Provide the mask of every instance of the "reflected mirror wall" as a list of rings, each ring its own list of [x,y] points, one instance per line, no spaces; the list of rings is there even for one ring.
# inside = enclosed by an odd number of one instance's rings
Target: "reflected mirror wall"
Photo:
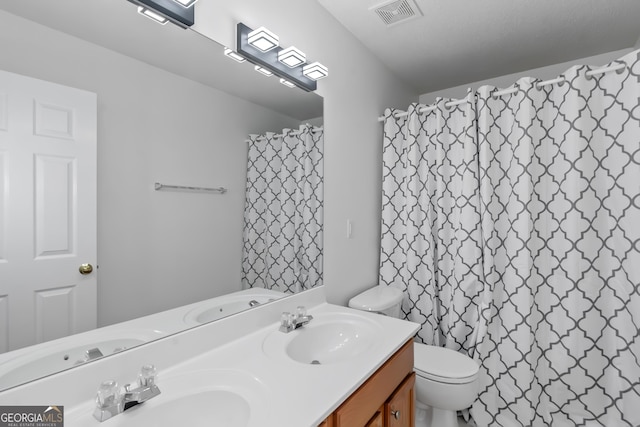
[[[268,79],[256,73],[249,64],[238,64],[222,55],[223,47],[191,30],[158,25],[137,14],[135,6],[124,0],[58,0],[51,2],[36,0],[4,0],[0,6],[0,69],[92,92],[97,94],[97,115],[98,283],[97,308],[98,326],[106,326],[240,290],[242,214],[243,209],[247,146],[245,140],[249,134],[293,128],[308,121],[318,125],[322,120],[322,100],[319,96],[283,86],[275,79]],[[190,192],[159,192],[154,190],[154,182],[170,184],[229,188],[226,194],[194,194]],[[150,337],[144,336],[131,344],[136,345]],[[34,371],[34,378],[47,373]]]

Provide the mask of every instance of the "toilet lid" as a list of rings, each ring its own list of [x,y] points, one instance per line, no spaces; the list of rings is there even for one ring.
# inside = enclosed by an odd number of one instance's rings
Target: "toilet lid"
[[[479,369],[479,365],[471,358],[463,354],[453,350],[441,347],[415,343],[414,346],[414,369],[418,375],[441,382],[456,383],[463,383],[473,381],[477,376]]]
[[[399,289],[388,286],[380,285],[372,288],[352,298],[348,303],[349,307],[365,311],[373,311],[378,312],[386,310],[400,303],[403,298],[403,292]]]

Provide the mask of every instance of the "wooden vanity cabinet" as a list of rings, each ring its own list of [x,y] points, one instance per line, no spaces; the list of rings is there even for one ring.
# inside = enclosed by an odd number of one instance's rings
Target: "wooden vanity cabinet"
[[[413,371],[414,353],[413,342],[411,339],[400,349],[318,427],[414,427],[414,393],[415,375]]]

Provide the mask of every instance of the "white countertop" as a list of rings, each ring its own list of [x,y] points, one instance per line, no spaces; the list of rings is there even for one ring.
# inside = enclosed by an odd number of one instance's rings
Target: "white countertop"
[[[293,427],[316,426],[332,412],[418,330],[418,324],[324,303],[324,290],[318,289],[271,303],[261,307],[148,344],[96,362],[0,393],[0,405],[63,405],[65,410],[65,426],[100,426],[105,427],[116,426],[132,417],[138,417],[176,395],[190,390],[209,389],[211,384],[220,384],[220,389],[227,389],[231,383],[235,391],[251,403],[251,415],[247,426],[264,427]],[[304,333],[304,328],[286,334],[278,331],[279,315],[282,311],[293,311],[298,304],[304,304],[317,322],[336,316],[356,316],[376,325],[376,338],[374,343],[356,356],[340,362],[317,365],[293,361],[284,354],[284,345],[298,334]],[[92,418],[95,390],[101,381],[112,378],[121,383],[134,382],[138,366],[145,363],[154,363],[158,369],[157,384],[162,391],[162,395],[102,423]],[[72,391],[68,390],[69,384],[74,384]],[[184,425],[191,425],[186,417]],[[74,382],[78,382],[78,391]]]

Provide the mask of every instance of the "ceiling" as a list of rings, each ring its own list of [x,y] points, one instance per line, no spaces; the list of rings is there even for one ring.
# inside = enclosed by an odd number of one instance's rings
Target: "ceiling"
[[[640,36],[640,0],[404,0],[415,5],[423,15],[388,26],[370,8],[397,1],[371,0],[317,0],[322,5],[394,73],[421,94],[527,70],[631,47],[638,43]],[[400,16],[409,14],[396,7]]]
[[[184,30],[174,25],[159,25],[137,13],[137,6],[125,0],[0,0],[0,9],[142,61],[149,64],[220,90],[302,121],[323,116],[323,101],[320,96],[308,93],[296,88],[291,89],[280,84],[277,78],[268,78],[255,72],[250,64],[236,62],[223,55],[223,46],[191,30]]]

